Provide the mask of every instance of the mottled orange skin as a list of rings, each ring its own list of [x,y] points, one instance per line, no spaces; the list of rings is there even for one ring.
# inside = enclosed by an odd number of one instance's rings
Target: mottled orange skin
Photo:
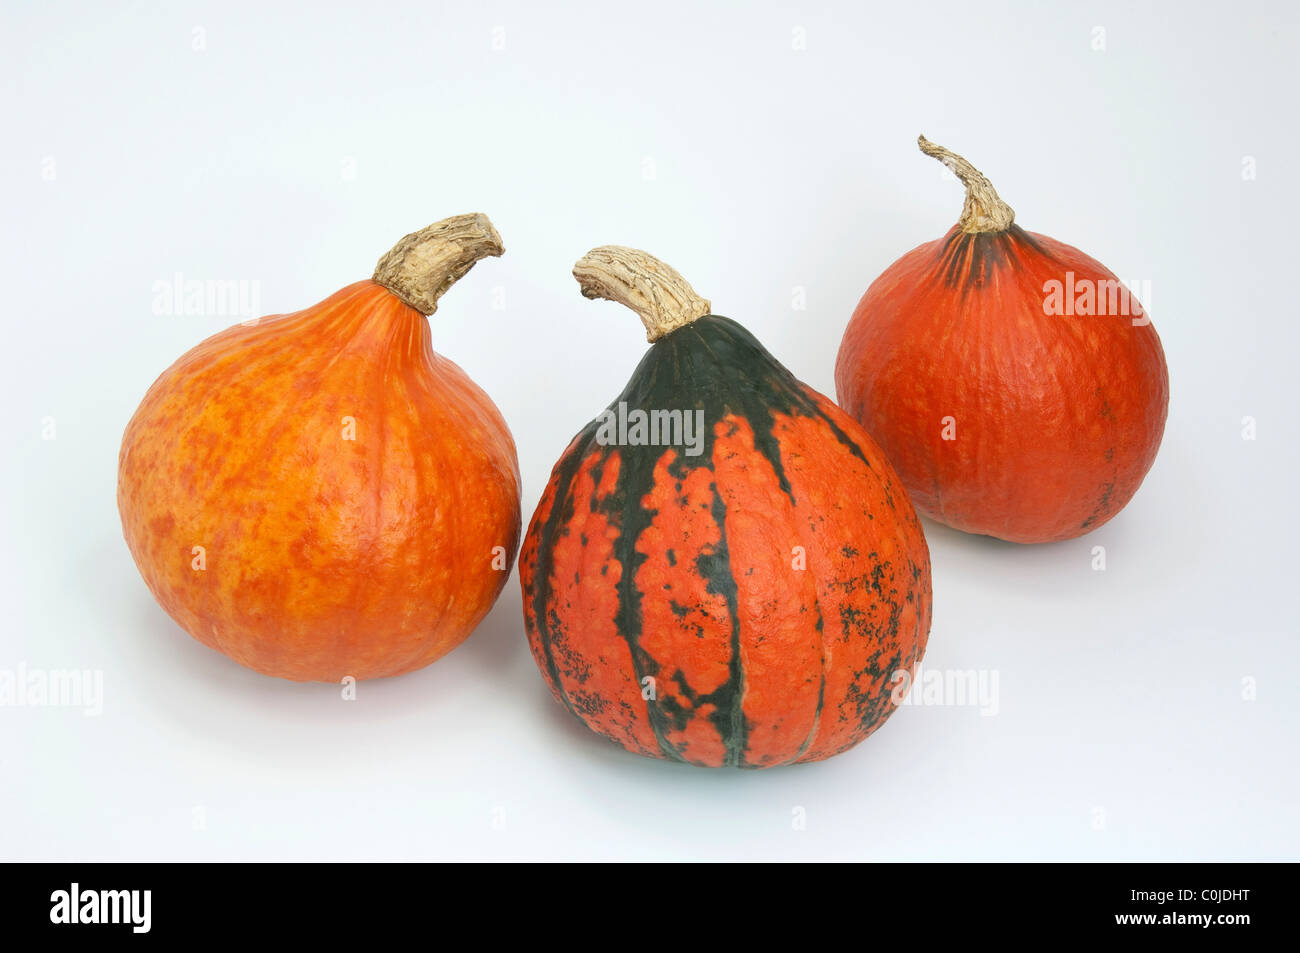
[[[165,610],[194,638],[258,672],[300,681],[392,676],[427,666],[463,641],[488,611],[508,578],[520,532],[518,464],[511,435],[497,408],[457,365],[433,353],[427,319],[377,283],[362,280],[305,310],[222,331],[185,354],[153,384],[127,427],[119,459],[118,502],[126,541],[149,588]],[[196,568],[195,547],[202,547],[206,568]]]
[[[920,246],[894,263],[872,284],[857,307],[843,339],[836,367],[838,402],[864,425],[893,463],[919,511],[953,528],[1024,544],[1073,539],[1106,523],[1132,498],[1155,459],[1165,425],[1169,393],[1167,370],[1159,336],[1133,300],[1126,314],[1045,314],[1048,281],[1105,282],[1118,280],[1108,269],[1073,247],[1014,227],[1003,233],[966,236],[955,227],[945,238]],[[952,418],[955,439],[944,439],[945,418]]]

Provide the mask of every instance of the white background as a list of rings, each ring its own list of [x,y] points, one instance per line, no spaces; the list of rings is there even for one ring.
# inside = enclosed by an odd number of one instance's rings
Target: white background
[[[24,859],[324,858],[1300,859],[1297,801],[1296,425],[1297,13],[1292,3],[1089,5],[970,3],[792,5],[597,2],[548,12],[541,3],[310,4],[276,13],[260,2],[6,5],[0,37],[5,308],[0,388],[5,416],[0,667],[102,669],[105,710],[0,707],[0,857]],[[505,237],[506,257],[483,262],[445,298],[433,321],[435,348],[461,364],[501,406],[519,444],[525,522],[567,440],[620,390],[646,345],[633,313],[581,299],[569,268],[593,244],[642,246],[677,266],[720,313],[740,319],[801,378],[827,393],[843,326],[869,282],[903,252],[946,231],[961,209],[960,186],[914,146],[919,132],[967,156],[993,180],[1023,226],[1078,246],[1127,280],[1150,282],[1146,301],[1167,352],[1173,394],[1164,446],[1145,484],[1124,513],[1088,537],[1022,548],[928,524],[936,608],[926,667],[998,672],[999,713],[968,707],[905,707],[859,748],[823,763],[761,772],[709,771],[640,759],[589,733],[552,700],[525,646],[517,579],[469,642],[427,670],[362,686],[351,704],[331,685],[298,685],[253,674],[190,639],[153,603],[124,545],[114,502],[121,430],[152,380],[182,352],[238,318],[153,314],[153,283],[174,277],[259,281],[262,314],[300,309],[361,278],[401,235],[452,213],[486,211]],[[1093,570],[1093,546],[1105,546],[1107,570]]]

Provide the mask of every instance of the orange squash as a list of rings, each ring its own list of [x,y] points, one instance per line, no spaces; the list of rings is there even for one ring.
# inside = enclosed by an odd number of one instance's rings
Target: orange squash
[[[652,344],[619,397],[575,437],[555,467],[526,535],[520,561],[526,630],[536,663],[557,701],[592,730],[641,755],[697,765],[760,768],[826,759],[864,740],[896,710],[904,679],[924,655],[931,619],[930,561],[922,528],[887,459],[860,426],[826,398],[795,378],[740,323],[715,314],[676,271],[643,252],[609,245],[589,252],[574,268],[584,295],[626,303],[642,317]]]
[[[462,643],[492,606],[508,577],[520,534],[519,471],[511,433],[495,405],[457,365],[432,351],[428,320],[441,294],[483,257],[502,254],[501,240],[485,215],[453,217],[407,236],[380,260],[373,279],[351,284],[311,308],[229,328],[188,351],[153,384],[125,430],[119,459],[118,502],[126,542],[145,581],[161,606],[195,639],[260,672],[289,679],[331,681],[398,675],[427,665]]]
[[[1114,517],[1135,494],[1154,461],[1164,431],[1169,394],[1168,374],[1160,339],[1140,303],[1106,267],[1074,247],[1016,226],[1012,210],[970,162],[920,137],[921,151],[944,162],[964,183],[968,192],[960,221],[942,238],[909,251],[874,281],[856,308],[840,346],[836,369],[838,402],[870,432],[896,467],[919,512],[962,531],[1023,543],[1062,541],[1090,532]]]

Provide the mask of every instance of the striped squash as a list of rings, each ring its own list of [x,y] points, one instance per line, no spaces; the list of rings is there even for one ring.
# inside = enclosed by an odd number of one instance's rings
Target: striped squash
[[[912,671],[924,652],[931,618],[930,558],[919,521],[891,466],[863,429],[825,397],[800,382],[739,324],[711,311],[677,272],[642,252],[608,245],[588,253],[573,270],[586,296],[622,302],[640,314],[653,344],[611,407],[578,434],[555,467],[528,530],[520,558],[526,628],[534,658],[557,700],[590,728],[641,755],[705,766],[764,767],[823,759],[856,745],[896,708],[899,672]]]

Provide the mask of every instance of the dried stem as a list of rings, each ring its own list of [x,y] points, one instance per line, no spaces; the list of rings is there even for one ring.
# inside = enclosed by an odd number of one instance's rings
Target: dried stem
[[[504,251],[501,238],[487,217],[479,212],[447,218],[406,236],[378,261],[373,279],[424,315],[434,314],[440,296],[462,277],[483,257],[500,256]]]
[[[573,272],[586,298],[616,301],[635,311],[647,329],[647,340],[653,342],[670,332],[711,313],[711,302],[698,296],[690,285],[676,270],[645,252],[621,246],[602,246],[593,249],[575,264]]]
[[[939,160],[953,172],[966,188],[966,198],[958,224],[964,232],[975,234],[1006,231],[1014,222],[1014,211],[1001,199],[988,179],[964,158],[928,140],[922,135],[918,137],[918,145],[923,153]]]

